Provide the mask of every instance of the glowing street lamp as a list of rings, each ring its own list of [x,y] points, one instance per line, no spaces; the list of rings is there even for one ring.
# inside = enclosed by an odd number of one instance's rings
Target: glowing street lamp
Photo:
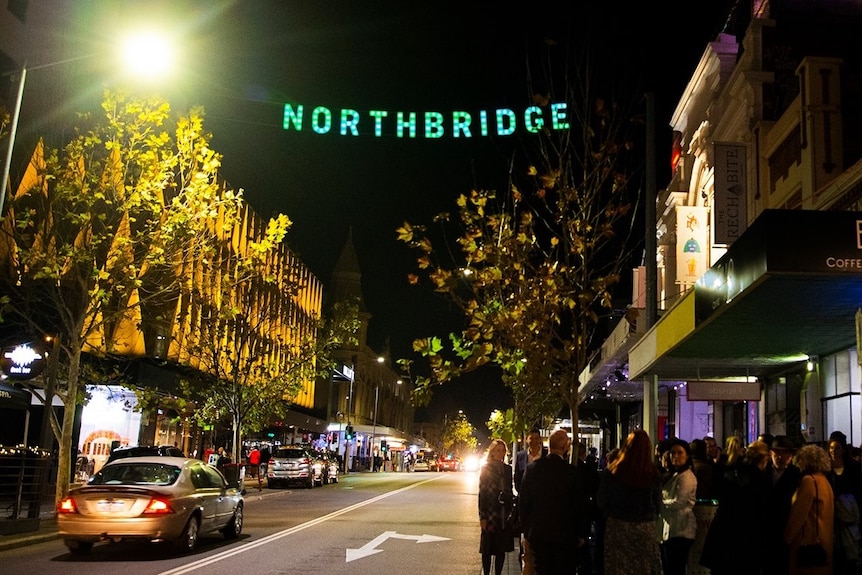
[[[162,35],[149,31],[142,31],[127,38],[123,44],[121,52],[123,67],[135,77],[149,79],[166,76],[170,72],[173,62],[173,54],[168,40]]]
[[[164,36],[150,32],[140,32],[129,36],[122,46],[121,57],[122,68],[129,71],[131,76],[147,79],[164,76],[170,69],[173,58],[169,44]],[[2,219],[9,180],[13,150],[16,138],[19,119],[22,106],[25,86],[28,71],[52,67],[95,57],[95,53],[40,65],[28,67],[26,62],[22,65],[19,75],[15,105],[9,129],[9,134],[3,172],[0,181],[0,219]]]

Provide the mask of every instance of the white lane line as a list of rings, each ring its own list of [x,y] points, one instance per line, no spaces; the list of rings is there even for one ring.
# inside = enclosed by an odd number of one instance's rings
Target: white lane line
[[[352,511],[416,487],[444,476],[441,475],[374,497],[304,523],[276,533],[247,544],[242,545],[161,573],[158,575],[182,575],[231,557],[253,550],[260,546],[267,544]]]

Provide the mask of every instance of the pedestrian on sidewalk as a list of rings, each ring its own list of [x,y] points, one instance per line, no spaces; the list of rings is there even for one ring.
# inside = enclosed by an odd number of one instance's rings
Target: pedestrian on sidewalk
[[[267,475],[268,465],[271,455],[270,446],[264,442],[260,450],[260,468],[259,472],[261,479]]]
[[[522,480],[519,501],[521,526],[531,555],[533,572],[537,575],[569,575],[575,573],[577,568],[577,549],[583,545],[587,537],[586,515],[586,501],[580,475],[575,467],[568,462],[568,453],[571,441],[566,430],[559,429],[549,436],[548,455],[531,462],[527,467]]]
[[[528,465],[534,461],[546,455],[546,451],[543,447],[541,434],[539,428],[531,428],[525,439],[526,448],[517,453],[515,458],[514,475],[514,481],[515,489],[519,497],[522,489],[522,482],[524,474]],[[532,557],[529,550],[529,545],[522,533],[519,533],[519,558],[521,565],[522,575],[533,575]]]
[[[501,575],[507,552],[514,551],[514,533],[511,526],[507,524],[513,501],[513,476],[512,467],[505,462],[508,451],[506,443],[499,439],[494,439],[487,451],[487,461],[480,471],[478,501],[481,534],[480,547],[484,575],[490,575],[492,556],[494,560],[494,575]]]
[[[661,490],[662,482],[649,435],[641,428],[629,434],[617,457],[602,474],[596,500],[600,512],[604,514],[605,522],[604,554],[604,573],[608,575],[622,575],[628,573],[638,573],[644,575],[661,575],[662,569],[659,543],[656,531],[656,524],[661,510]]]
[[[256,478],[258,482],[258,486],[259,490],[262,490],[262,482],[260,470],[261,455],[258,446],[254,445],[248,456],[249,468],[250,474],[252,478]]]

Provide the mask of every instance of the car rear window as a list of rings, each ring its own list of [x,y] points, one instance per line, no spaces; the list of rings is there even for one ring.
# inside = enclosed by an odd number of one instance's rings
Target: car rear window
[[[88,485],[158,485],[162,486],[174,484],[182,471],[176,466],[152,463],[122,463],[122,462],[105,466],[88,481]]]
[[[150,456],[156,456],[161,455],[156,447],[134,447],[132,448],[121,448],[113,451],[110,455],[108,461],[112,461],[118,459],[127,457]]]
[[[304,458],[308,456],[305,451],[301,449],[291,448],[287,448],[283,449],[276,450],[275,458],[292,459]]]

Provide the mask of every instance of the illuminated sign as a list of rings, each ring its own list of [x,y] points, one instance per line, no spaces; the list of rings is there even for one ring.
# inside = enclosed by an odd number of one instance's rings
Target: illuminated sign
[[[42,372],[44,365],[44,353],[28,344],[22,344],[9,348],[3,349],[0,359],[0,367],[7,376],[11,379],[27,380],[37,376]]]
[[[676,283],[687,285],[692,285],[708,268],[708,207],[676,206],[676,213],[677,220],[676,231],[677,240],[676,251],[677,263],[676,270]]]
[[[759,382],[706,381],[687,381],[687,401],[759,401],[761,397],[761,386]]]
[[[300,132],[307,128],[319,135],[334,133],[341,136],[371,135],[375,137],[394,136],[398,138],[411,138],[438,139],[448,136],[455,138],[471,138],[475,136],[511,136],[521,129],[534,134],[544,130],[569,130],[567,103],[554,103],[546,107],[536,106],[529,107],[519,114],[510,109],[480,110],[473,113],[465,111],[455,111],[447,113],[428,111],[422,113],[399,111],[371,110],[362,113],[354,109],[342,108],[334,111],[324,106],[316,106],[308,112],[303,104],[284,103],[283,130]]]

